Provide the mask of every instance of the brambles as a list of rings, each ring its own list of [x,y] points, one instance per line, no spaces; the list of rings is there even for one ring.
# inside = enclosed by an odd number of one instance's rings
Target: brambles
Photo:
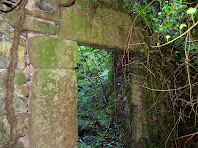
[[[198,4],[182,1],[165,1],[161,0],[156,3],[153,0],[151,6],[145,8],[149,5],[147,1],[142,2],[138,1],[138,2],[125,1],[125,11],[133,15],[139,15],[139,18],[143,19],[145,23],[144,31],[147,33],[147,37],[150,42],[146,53],[142,55],[142,63],[146,63],[146,70],[148,71],[147,82],[144,86],[148,89],[148,100],[151,107],[148,111],[148,122],[151,130],[150,133],[150,142],[146,141],[149,146],[163,147],[162,145],[169,147],[169,146],[174,147],[193,147],[197,145],[197,119],[198,115],[197,111],[198,105],[197,99],[198,93],[198,79],[197,74],[198,70],[198,36],[197,32],[198,20],[197,10]]]

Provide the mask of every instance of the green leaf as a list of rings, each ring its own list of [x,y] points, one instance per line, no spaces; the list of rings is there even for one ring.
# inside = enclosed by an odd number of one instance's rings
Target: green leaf
[[[194,14],[196,12],[196,8],[194,8],[190,7],[186,12],[188,14]]]
[[[184,22],[183,24],[181,24],[179,28],[180,28],[180,30],[184,28],[184,27],[188,27],[187,26]]]
[[[165,13],[167,14],[170,13],[170,9],[165,9]]]

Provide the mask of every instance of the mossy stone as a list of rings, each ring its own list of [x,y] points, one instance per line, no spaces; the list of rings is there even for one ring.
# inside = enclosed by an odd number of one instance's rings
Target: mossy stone
[[[0,143],[3,143],[7,141],[7,139],[8,141],[10,137],[9,130],[10,130],[8,125],[8,121],[6,120],[6,116],[1,116],[0,119]]]
[[[28,51],[29,50],[30,61],[35,67],[44,68],[57,68],[55,69],[64,68],[72,68],[76,67],[77,55],[77,44],[76,42],[64,39],[59,39],[47,36],[37,36],[30,38],[28,42],[29,47]]]
[[[37,9],[32,11],[30,11],[27,9],[25,9],[25,13],[29,15],[34,16],[34,17],[42,19],[56,22],[60,21],[60,18],[57,14],[49,12],[43,11]]]
[[[74,6],[67,8],[63,8],[65,7],[60,8],[60,17],[61,15],[60,28],[59,37],[77,41],[80,44],[98,48],[103,49],[120,50],[124,50],[129,31],[132,23],[132,19],[129,15],[111,8],[100,3],[97,3],[97,8],[94,13],[92,5],[95,3],[91,0],[75,0],[78,7],[74,5]],[[141,35],[138,31],[141,29],[136,28],[132,35],[131,44],[138,43],[137,36]],[[136,50],[137,46],[132,46],[130,50]]]
[[[23,28],[25,29],[23,30],[28,30],[42,33],[46,33],[54,35],[56,34],[56,26],[55,26],[52,24],[48,22],[41,21],[37,19],[31,17],[27,17],[29,18],[26,18]]]
[[[1,65],[3,69],[4,67],[7,68],[9,63],[10,52],[11,46],[12,48],[12,43],[10,42],[0,42],[0,54],[1,60],[0,67]],[[25,68],[26,54],[26,48],[22,46],[19,46],[18,50],[18,54],[17,69],[21,70]]]
[[[20,72],[15,72],[14,80],[14,84],[18,84],[18,85],[27,83],[27,79],[24,73]]]
[[[55,13],[57,11],[58,7],[57,3],[53,0],[34,0],[35,2],[35,7],[36,7],[41,10],[46,11],[52,12]]]
[[[4,14],[4,18],[10,25],[14,26],[16,23],[17,19],[19,15],[17,10],[14,10],[10,12]]]
[[[32,93],[30,101],[30,109],[31,115],[30,120],[32,124],[29,130],[30,135],[29,138],[29,147],[34,148],[42,148],[40,147],[46,148],[50,147],[65,148],[74,148],[77,144],[77,92],[76,75],[74,70],[64,69],[38,69],[34,75],[32,82]],[[67,132],[64,131],[67,130]]]

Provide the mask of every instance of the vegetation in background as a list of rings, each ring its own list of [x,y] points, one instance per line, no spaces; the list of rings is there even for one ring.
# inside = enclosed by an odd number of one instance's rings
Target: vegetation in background
[[[185,0],[177,0],[171,1],[161,0],[157,1],[153,0],[150,4],[148,1],[133,1],[125,0],[125,10],[135,17],[144,20],[144,30],[146,34],[146,38],[149,42],[147,48],[147,52],[142,55],[142,64],[146,65],[148,71],[147,82],[142,86],[148,89],[148,99],[144,102],[151,106],[147,109],[148,119],[148,124],[151,130],[149,137],[150,141],[145,141],[145,147],[194,147],[198,146],[198,128],[197,124],[198,92],[198,35],[198,13],[197,11],[198,3],[196,2]],[[141,46],[139,50],[141,51]]]
[[[114,84],[113,63],[113,52],[108,51],[99,49],[94,49],[89,47],[79,46],[78,49],[78,58],[76,72],[77,72],[78,88],[78,119],[79,147],[102,147],[106,146],[108,147],[123,146],[119,139],[122,134],[121,133],[120,124],[116,120],[115,110],[122,104],[117,100],[115,100]]]

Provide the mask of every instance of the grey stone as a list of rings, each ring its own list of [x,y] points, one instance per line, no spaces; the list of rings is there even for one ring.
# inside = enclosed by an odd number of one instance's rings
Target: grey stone
[[[13,105],[15,109],[15,113],[26,113],[27,111],[27,104],[24,99],[21,98],[16,95],[14,95]],[[0,115],[4,114],[6,113],[5,108],[5,99],[4,101],[6,94],[6,90],[1,90],[0,93]]]
[[[36,7],[41,10],[52,12],[56,12],[58,7],[57,6],[57,5],[54,0],[37,0],[35,4]]]
[[[5,89],[5,82],[6,74],[6,70],[1,70],[0,73],[0,91],[3,89]],[[0,97],[1,97],[1,96],[0,95]]]
[[[8,68],[10,61],[8,58],[0,56],[0,67],[1,69]]]

